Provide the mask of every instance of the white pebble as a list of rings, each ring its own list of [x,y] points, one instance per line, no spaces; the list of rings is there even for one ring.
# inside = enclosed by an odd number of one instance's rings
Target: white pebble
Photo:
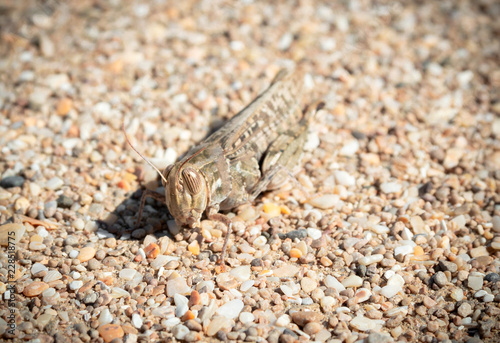
[[[380,186],[381,191],[386,194],[394,193],[398,193],[401,191],[402,187],[402,185],[396,182],[384,182],[386,183],[382,183]]]
[[[264,236],[259,236],[253,241],[253,245],[258,248],[263,247],[267,242],[267,238]]]
[[[307,232],[308,236],[314,240],[321,238],[322,234],[322,231],[318,229],[312,228],[307,228]]]
[[[394,274],[388,281],[386,286],[382,287],[381,291],[380,293],[384,296],[388,298],[390,298],[394,296],[403,290],[404,280],[400,275],[396,274]]]
[[[289,315],[285,314],[284,314],[279,317],[278,318],[275,323],[276,326],[284,327],[288,326],[291,322],[291,318]]]
[[[363,257],[358,260],[359,264],[367,266],[382,261],[382,260],[384,256],[381,254],[375,254],[369,256]]]
[[[188,328],[185,326],[181,324],[178,324],[180,325],[176,325],[172,330],[172,333],[177,340],[183,340],[188,333],[190,332]]]
[[[77,250],[71,250],[69,253],[69,257],[73,259],[77,258],[79,254],[79,251]]]
[[[347,187],[355,185],[355,178],[347,172],[345,171],[337,170],[333,172],[336,182],[340,185],[342,185]]]
[[[55,295],[56,293],[55,289],[51,287],[47,289],[42,292],[42,297],[45,298],[51,297]]]
[[[249,290],[254,284],[254,281],[252,280],[248,280],[244,282],[243,282],[241,286],[240,287],[240,291],[245,292]]]
[[[351,141],[347,141],[343,146],[340,151],[340,155],[345,156],[352,156],[358,151],[359,147],[359,142],[356,140],[349,140]]]
[[[241,312],[239,316],[239,319],[243,324],[247,324],[251,323],[255,320],[255,316],[252,313],[248,312]]]
[[[58,280],[62,278],[62,276],[60,272],[56,270],[49,270],[45,276],[44,275],[43,282],[44,282],[48,283],[52,281]]]
[[[399,246],[394,249],[394,254],[395,256],[400,255],[405,256],[414,252],[414,247],[410,245],[401,245],[403,246]]]
[[[58,177],[54,177],[52,178],[46,182],[45,187],[48,189],[52,190],[56,190],[60,188],[64,185],[64,181]]]
[[[378,331],[378,330],[381,326],[380,321],[373,320],[363,316],[357,316],[351,320],[350,325],[351,326],[360,331]]]
[[[490,294],[486,294],[483,298],[483,302],[493,302],[494,298],[494,295]]]
[[[176,317],[182,317],[188,310],[189,309],[188,304],[189,300],[184,296],[180,294],[175,294],[174,296],[174,300],[176,307],[175,313]]]
[[[362,278],[358,276],[353,274],[346,278],[342,281],[342,285],[347,288],[354,287],[359,287],[361,286],[363,282]]]
[[[46,271],[48,270],[47,267],[40,263],[34,263],[31,269],[31,271],[32,275],[36,274],[42,271]]]
[[[483,286],[483,274],[476,272],[471,272],[468,277],[468,287],[473,290],[480,290]]]
[[[326,296],[321,299],[321,307],[322,307],[324,312],[331,312],[336,304],[337,304],[337,300],[334,297],[330,296]]]
[[[101,312],[98,319],[100,325],[108,324],[112,322],[113,320],[113,316],[108,308],[104,308]]]
[[[340,200],[340,196],[336,194],[326,194],[321,196],[313,198],[308,203],[317,208],[324,209],[329,209],[334,207],[338,204]]]
[[[119,277],[129,281],[133,279],[137,272],[135,269],[127,268],[123,268],[119,273]]]
[[[293,296],[293,292],[291,288],[285,285],[281,285],[280,288],[283,293],[287,296],[289,297]]]
[[[77,290],[83,286],[83,281],[79,280],[76,280],[69,283],[69,285],[70,289],[73,290]]]
[[[232,275],[240,282],[244,282],[248,280],[249,280],[251,273],[250,265],[245,265],[233,269],[230,273]]]
[[[238,317],[244,306],[244,304],[242,300],[238,299],[235,299],[221,306],[216,312],[218,314],[230,319],[234,319]]]
[[[133,312],[131,320],[132,324],[135,328],[140,329],[142,327],[143,323],[143,321],[139,314]]]
[[[324,281],[325,286],[329,288],[333,288],[337,290],[339,293],[344,290],[346,289],[343,284],[338,281],[334,276],[328,275],[327,275]]]
[[[80,218],[76,218],[72,223],[73,228],[74,228],[79,231],[84,229],[85,225],[85,222]]]

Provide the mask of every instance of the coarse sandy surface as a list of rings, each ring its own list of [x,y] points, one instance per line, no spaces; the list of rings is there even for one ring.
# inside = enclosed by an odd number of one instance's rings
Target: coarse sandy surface
[[[306,342],[499,342],[500,332],[500,20],[499,1],[211,1],[7,1],[0,5],[0,296],[0,337],[7,340],[39,342],[154,342],[159,341]],[[161,168],[167,167],[245,106],[267,87],[279,69],[297,64],[306,72],[303,107],[320,98],[327,104],[312,124],[297,182],[260,196],[248,206],[226,213],[233,220],[225,273],[217,264],[227,227],[216,221],[203,220],[199,229],[179,231],[163,203],[149,199],[142,221],[135,227],[141,193],[146,189],[164,191],[155,172],[128,147],[121,129],[122,121],[135,147]]]

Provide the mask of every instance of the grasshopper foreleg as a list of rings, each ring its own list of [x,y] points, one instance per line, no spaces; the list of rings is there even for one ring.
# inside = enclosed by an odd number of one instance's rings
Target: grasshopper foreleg
[[[229,239],[232,229],[232,222],[230,218],[223,214],[219,213],[218,212],[218,208],[212,207],[210,207],[207,212],[207,217],[211,220],[215,220],[223,223],[227,227],[227,231],[220,257],[219,262],[220,267],[221,265],[221,269],[225,269],[225,256]]]
[[[158,201],[165,203],[165,196],[152,190],[146,189],[142,194],[140,204],[137,220],[135,225],[138,226],[141,220],[143,211],[145,204],[147,198],[153,198]]]

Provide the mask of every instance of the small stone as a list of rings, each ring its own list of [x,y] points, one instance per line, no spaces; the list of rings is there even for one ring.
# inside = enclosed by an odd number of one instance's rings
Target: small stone
[[[367,343],[390,343],[394,342],[394,340],[388,333],[380,332],[373,332],[372,334],[371,332],[367,339]]]
[[[340,200],[340,196],[336,194],[326,194],[321,196],[313,198],[308,203],[315,207],[321,209],[329,209],[334,207],[338,204]]]
[[[458,302],[459,301],[463,300],[464,296],[463,290],[459,288],[455,288],[450,294],[451,298]]]
[[[58,197],[56,202],[58,207],[63,208],[70,208],[74,203],[73,199],[63,194]]]
[[[188,249],[192,254],[196,256],[199,255],[200,251],[200,247],[198,242],[199,241],[195,240],[188,245]]]
[[[0,180],[0,187],[7,189],[9,188],[18,187],[22,187],[25,182],[25,178],[21,176],[8,176]]]
[[[100,335],[106,343],[108,343],[112,341],[117,338],[121,338],[124,336],[124,332],[121,326],[116,324],[106,324],[99,327],[98,331]]]
[[[246,325],[247,324],[253,323],[255,319],[255,316],[250,312],[241,312],[239,316],[239,318],[240,322]]]
[[[494,232],[500,233],[500,216],[496,215],[492,217],[492,228]]]
[[[483,286],[483,275],[479,273],[475,272],[471,272],[468,277],[468,287],[471,289],[476,291],[481,289]]]
[[[175,313],[176,317],[182,317],[189,309],[188,304],[189,300],[184,296],[180,294],[175,294],[174,296],[174,300],[176,307]]]
[[[471,314],[472,314],[473,310],[470,304],[466,302],[465,302],[461,304],[457,310],[457,312],[463,319]]]
[[[317,312],[307,311],[296,311],[298,312],[293,312],[291,315],[293,322],[302,327],[308,323],[313,322],[318,322],[322,320],[324,316],[323,314]]]
[[[242,300],[238,299],[235,299],[223,305],[215,312],[220,315],[230,319],[234,319],[238,317],[244,306],[244,304]]]
[[[452,262],[446,261],[441,260],[440,262],[439,260],[439,268],[443,271],[449,271],[453,274],[454,273],[458,270],[458,265]]]
[[[381,191],[386,194],[397,193],[401,192],[402,188],[402,186],[400,183],[394,182],[384,182],[386,183],[382,183],[380,186]]]
[[[229,273],[220,273],[216,278],[217,285],[222,289],[225,290],[229,290],[237,287],[239,283],[235,276],[234,276]]]
[[[271,217],[276,217],[280,215],[281,213],[281,207],[274,203],[265,203],[263,206],[263,211]]]
[[[342,284],[345,288],[358,287],[362,286],[363,282],[363,279],[360,277],[356,275],[352,274],[346,278],[341,282]]]
[[[350,321],[349,326],[350,326],[355,329],[361,331],[378,331],[378,328],[382,326],[375,320],[373,320],[363,316],[356,316]]]
[[[359,264],[367,266],[372,264],[377,263],[383,260],[384,256],[381,254],[376,254],[364,257],[363,257],[358,260]],[[397,255],[396,251],[395,254],[396,255]]]
[[[172,333],[177,340],[183,340],[189,332],[189,329],[185,326],[181,324],[177,325],[172,328]]]
[[[490,273],[485,276],[484,280],[494,283],[495,282],[500,281],[500,275],[497,273]]]
[[[64,185],[64,181],[58,177],[54,177],[52,178],[46,182],[45,187],[50,190],[56,190],[60,188]]]
[[[440,287],[444,287],[448,282],[448,280],[444,272],[440,271],[436,273],[433,278],[435,284],[439,286]]]
[[[300,258],[302,255],[302,251],[296,248],[292,248],[291,250],[290,248],[289,256],[292,258]]]
[[[172,297],[176,294],[187,295],[191,294],[192,290],[191,289],[187,284],[185,279],[182,277],[178,277],[167,281],[167,295],[168,297]]]
[[[320,323],[316,322],[310,322],[304,326],[303,331],[309,335],[314,335],[322,329],[323,329],[323,327]]]
[[[144,253],[145,253],[147,258],[155,259],[159,254],[160,252],[160,248],[155,242],[151,243],[147,246],[144,249]]]
[[[307,228],[307,232],[308,236],[314,240],[319,240],[322,236],[322,231],[314,228]]]
[[[49,286],[47,283],[38,281],[34,281],[26,286],[23,291],[23,294],[28,297],[32,297],[40,295],[42,292],[49,288]]]
[[[69,113],[73,106],[73,101],[69,98],[64,98],[60,100],[59,100],[56,106],[56,113],[61,116],[63,116]]]
[[[333,288],[337,290],[339,293],[344,290],[346,289],[343,284],[339,282],[336,278],[330,275],[327,275],[324,281],[325,286],[329,288]]]
[[[344,144],[340,151],[340,155],[345,156],[352,156],[358,151],[359,147],[359,142],[356,140],[351,140],[344,143]]]
[[[74,291],[77,290],[83,286],[83,281],[79,280],[76,280],[69,283],[69,288]]]
[[[287,327],[291,322],[291,318],[289,315],[285,314],[284,314],[277,318],[277,319],[275,323],[276,326],[285,327]]]
[[[301,286],[302,290],[306,293],[309,293],[313,291],[317,286],[317,282],[314,280],[308,277],[303,277],[301,281]]]
[[[473,258],[475,258],[485,256],[489,256],[486,246],[479,246],[481,247],[474,248],[470,250],[469,255]]]
[[[367,300],[371,297],[372,293],[369,289],[364,288],[360,288],[356,291],[355,296],[356,302],[359,303],[363,302]]]
[[[84,262],[88,261],[94,257],[96,253],[96,249],[92,247],[88,246],[81,249],[78,255],[78,258],[80,262]]]
[[[231,327],[233,322],[232,320],[224,316],[217,316],[213,318],[208,326],[206,334],[209,336],[213,336],[220,330],[226,329]]]
[[[230,273],[233,276],[240,282],[243,282],[248,281],[251,275],[251,269],[249,265],[245,265],[233,269]]]
[[[403,290],[404,280],[400,275],[396,274],[394,274],[394,275],[390,277],[388,281],[386,286],[382,287],[380,293],[384,296],[388,298],[390,298],[394,296]]]
[[[49,283],[53,281],[58,280],[62,278],[62,274],[59,271],[55,270],[49,270],[43,279],[43,282]]]
[[[16,223],[9,223],[0,226],[0,246],[7,246],[10,244],[15,246],[21,239],[25,233],[26,229],[24,225]]]

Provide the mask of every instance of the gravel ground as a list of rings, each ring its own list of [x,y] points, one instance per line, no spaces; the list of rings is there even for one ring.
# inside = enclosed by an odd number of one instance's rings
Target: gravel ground
[[[156,1],[152,2],[124,1],[33,2],[3,1],[0,19],[2,30],[0,52],[0,334],[3,339],[38,342],[134,342],[184,340],[266,342],[497,342],[500,335],[500,39],[500,4],[494,0],[409,2],[353,1],[347,4],[315,1]],[[306,191],[289,187],[265,194],[249,205],[232,214],[235,229],[230,239],[226,273],[216,267],[226,230],[219,222],[204,220],[198,230],[178,230],[164,204],[149,200],[139,227],[134,225],[143,189],[162,190],[154,172],[126,144],[120,126],[124,119],[135,146],[160,167],[167,166],[251,101],[266,87],[279,69],[296,63],[306,70],[304,105],[320,98],[327,103],[311,131],[298,180]]]

